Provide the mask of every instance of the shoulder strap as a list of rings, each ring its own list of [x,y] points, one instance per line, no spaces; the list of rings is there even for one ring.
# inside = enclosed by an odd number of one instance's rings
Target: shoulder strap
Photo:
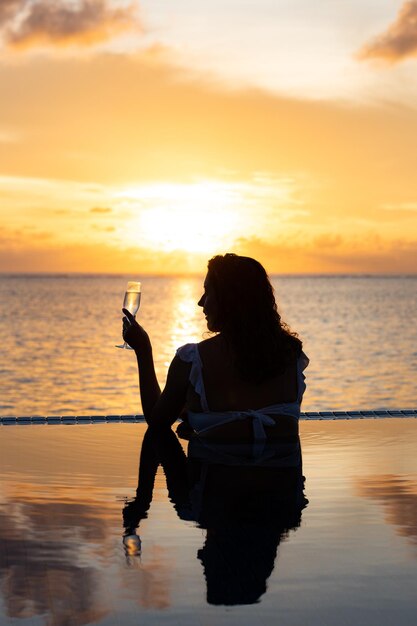
[[[207,401],[206,396],[203,378],[203,367],[197,343],[194,344],[195,348],[195,354],[192,368],[190,376],[190,379],[194,387],[196,392],[199,394],[200,398],[201,405],[203,412],[209,412],[209,409]],[[191,377],[193,373],[194,368],[194,382]]]
[[[297,401],[301,404],[302,399],[306,388],[304,371],[307,367],[309,363],[308,357],[302,351],[297,360],[297,389],[298,387]]]
[[[203,412],[209,412],[204,385],[202,371],[203,367],[197,343],[189,343],[191,344],[186,344],[178,349],[176,353],[183,361],[191,363],[191,367],[189,380],[196,392],[200,397],[201,406]]]

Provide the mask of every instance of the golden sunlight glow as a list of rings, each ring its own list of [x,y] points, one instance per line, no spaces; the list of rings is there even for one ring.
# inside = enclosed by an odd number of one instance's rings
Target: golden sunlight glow
[[[130,200],[130,207],[136,210],[138,214],[127,222],[124,236],[127,242],[145,247],[156,248],[165,251],[181,250],[185,252],[198,252],[211,253],[231,243],[236,236],[238,223],[241,219],[239,212],[239,201],[241,194],[235,185],[209,181],[187,184],[159,184],[128,188],[116,195]]]
[[[169,366],[172,356],[175,352],[178,346],[191,342],[200,341],[203,334],[207,329],[202,310],[197,304],[201,297],[202,293],[202,282],[201,278],[195,279],[189,279],[179,278],[175,283],[172,293],[171,298],[172,305],[171,309],[172,315],[169,328],[167,328],[167,339],[164,356],[166,359],[165,366]]]
[[[300,12],[294,3],[268,3],[268,20],[254,3],[226,14],[220,2],[208,12],[203,3],[188,3],[186,12],[144,0],[112,0],[94,3],[93,18],[77,8],[87,2],[9,2],[5,17],[0,19],[0,82],[5,96],[0,101],[0,272],[136,273],[157,275],[202,274],[209,257],[227,250],[259,259],[271,273],[361,273],[416,274],[417,196],[415,177],[417,127],[415,49],[405,47],[408,14],[393,10],[389,2],[364,1],[373,9],[356,13],[352,22],[315,9],[315,28],[311,28],[311,2]],[[204,20],[204,32],[194,28],[196,21]],[[289,63],[270,63],[284,54]],[[59,7],[55,13],[45,9],[51,5]]]

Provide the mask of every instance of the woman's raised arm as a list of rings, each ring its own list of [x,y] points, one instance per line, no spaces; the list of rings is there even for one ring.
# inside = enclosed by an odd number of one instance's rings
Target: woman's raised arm
[[[162,394],[156,377],[151,342],[147,333],[126,309],[122,309],[125,315],[123,319],[123,338],[134,350],[137,358],[139,377],[139,388],[143,411],[145,419],[150,426],[171,426],[178,417],[184,408],[191,364],[183,362],[180,358],[175,356],[169,368],[166,384]]]

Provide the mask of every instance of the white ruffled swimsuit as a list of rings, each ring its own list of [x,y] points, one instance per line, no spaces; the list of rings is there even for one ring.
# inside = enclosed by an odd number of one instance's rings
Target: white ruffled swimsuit
[[[270,415],[285,415],[299,419],[301,403],[306,386],[303,372],[308,365],[309,361],[308,357],[302,352],[297,361],[297,400],[291,403],[284,403],[272,405],[255,410],[236,410],[220,412],[210,411],[207,403],[202,372],[203,367],[197,343],[189,343],[179,348],[176,353],[182,361],[191,363],[190,382],[196,392],[200,397],[202,412],[187,412],[190,425],[197,433],[202,435],[213,428],[230,422],[252,418],[254,441],[265,441],[266,435],[264,426],[276,424]]]

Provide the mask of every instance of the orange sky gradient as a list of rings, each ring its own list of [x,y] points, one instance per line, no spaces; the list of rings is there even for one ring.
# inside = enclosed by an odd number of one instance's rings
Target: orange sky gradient
[[[353,11],[345,25],[339,24],[343,45],[327,43],[329,64],[322,62],[323,50],[312,41],[287,42],[287,56],[269,46],[269,65],[264,60],[266,52],[259,43],[259,56],[237,69],[238,43],[223,38],[233,16],[215,2],[213,9],[221,23],[217,35],[206,8],[181,2],[176,22],[162,19],[172,10],[161,1],[158,12],[146,3],[87,0],[57,5],[48,0],[37,0],[31,10],[23,0],[8,1],[0,8],[0,272],[109,272],[133,274],[203,273],[208,258],[218,252],[232,251],[257,257],[271,273],[415,273],[417,269],[417,91],[416,70],[417,28],[411,24],[417,2],[399,3],[397,14],[386,6],[377,20],[375,15]],[[276,7],[276,38],[285,24],[300,28],[292,14],[280,15]],[[326,33],[331,25],[324,17],[304,33]],[[253,15],[253,29],[266,28],[266,17]],[[247,34],[251,16],[241,22],[241,35]],[[351,41],[355,23],[361,23],[357,41]],[[276,64],[282,74],[268,74],[267,68]],[[191,30],[189,15],[201,18]]]

